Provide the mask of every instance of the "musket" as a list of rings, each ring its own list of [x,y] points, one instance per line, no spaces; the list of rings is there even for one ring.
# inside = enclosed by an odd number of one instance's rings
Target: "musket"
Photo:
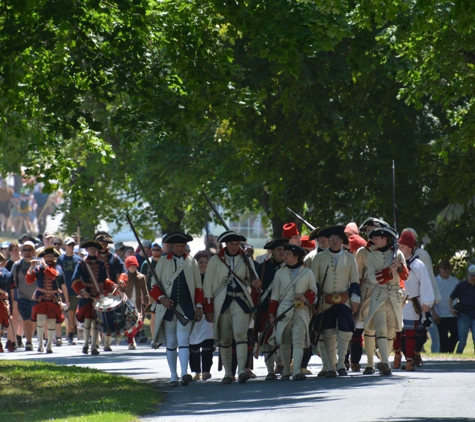
[[[293,308],[294,308],[294,304],[293,303],[290,307],[285,310],[275,318],[274,323],[274,325],[268,324],[265,329],[263,333],[261,333],[260,340],[263,344],[268,332],[273,326],[275,327],[278,322],[285,318],[286,314]],[[268,352],[268,355],[265,360],[266,361],[276,352],[279,347],[280,346],[276,346],[271,352]]]
[[[302,217],[298,214],[288,207],[287,206],[287,210],[291,212],[294,216],[307,226],[310,230],[314,230],[315,228],[315,227]]]
[[[395,162],[393,159],[392,164],[392,186],[393,206],[394,228],[397,233],[398,229],[398,209],[396,203],[396,189],[395,166]],[[393,243],[393,258],[397,258],[398,243],[396,238],[394,238]]]
[[[160,289],[165,297],[168,298],[165,293],[165,290],[162,285],[159,279],[155,269],[152,265],[140,239],[130,218],[129,214],[126,214],[126,218],[132,230],[142,252],[147,262],[149,269],[151,269],[155,279]],[[185,327],[190,321],[186,316],[173,307],[170,308],[177,318],[178,321]]]
[[[320,318],[318,331],[317,331],[315,340],[316,341],[312,342],[315,346],[318,346],[318,341],[319,341],[322,330],[323,324],[323,318],[324,314],[323,307],[323,303],[322,305],[322,310]],[[321,288],[319,291],[316,304],[318,305],[324,293],[324,287],[327,276],[329,265],[327,265],[324,277],[322,283]]]
[[[245,253],[243,248],[240,244],[240,248],[242,252],[242,256],[251,276],[253,277],[253,281],[258,280],[259,278],[255,270],[251,264],[249,258],[246,253]],[[223,227],[228,231],[230,230],[228,226],[213,204],[208,196],[205,192],[202,192],[206,200],[210,206],[216,216],[220,221]]]

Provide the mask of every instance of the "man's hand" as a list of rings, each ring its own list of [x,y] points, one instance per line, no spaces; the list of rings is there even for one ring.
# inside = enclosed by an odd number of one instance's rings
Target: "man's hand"
[[[252,282],[252,286],[257,290],[259,291],[261,289],[262,285],[262,284],[261,280],[257,279]]]
[[[196,308],[195,311],[195,318],[194,318],[197,322],[201,321],[202,317],[202,308]]]
[[[457,318],[458,318],[458,314],[457,310],[456,310],[452,308],[450,308],[450,311],[453,316]]]
[[[357,312],[359,304],[359,303],[351,301],[350,302],[351,309],[353,314]]]
[[[439,314],[436,314],[434,310],[432,310],[432,314],[433,320],[435,324],[440,325],[441,321],[441,318],[437,315]]]
[[[163,297],[159,300],[160,304],[161,304],[168,309],[171,309],[173,307],[174,303],[174,301],[168,298],[164,297]]]
[[[83,298],[89,298],[89,293],[84,289],[83,288],[80,292],[82,293]]]
[[[422,306],[422,310],[425,314],[426,313],[430,311],[430,307],[428,305],[424,305]]]
[[[273,315],[269,315],[269,323],[272,327],[275,323],[275,316]]]
[[[213,323],[214,317],[214,313],[212,312],[208,313],[205,313],[205,317],[207,322],[212,323]]]
[[[299,300],[305,304],[305,306],[309,307],[310,305],[310,304],[308,300],[304,295],[300,295],[298,298]]]

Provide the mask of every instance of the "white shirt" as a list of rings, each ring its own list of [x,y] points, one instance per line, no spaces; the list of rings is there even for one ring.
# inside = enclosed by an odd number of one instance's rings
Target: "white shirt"
[[[439,303],[435,304],[434,308],[439,317],[443,318],[452,317],[454,316],[450,313],[448,301],[451,293],[452,293],[459,281],[456,277],[450,275],[448,279],[444,279],[439,274],[436,279],[442,299]]]

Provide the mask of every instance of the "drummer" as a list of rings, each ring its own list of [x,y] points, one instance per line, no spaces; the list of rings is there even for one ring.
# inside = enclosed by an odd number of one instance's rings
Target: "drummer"
[[[128,349],[131,350],[136,350],[135,334],[143,327],[143,316],[141,312],[143,303],[146,307],[149,303],[150,299],[145,276],[137,271],[138,265],[138,259],[134,256],[128,256],[125,261],[125,266],[127,269],[127,274],[121,274],[119,281],[119,287],[127,296],[132,303],[138,313],[139,321],[138,327],[127,335]]]
[[[98,327],[93,308],[93,300],[105,291],[110,293],[116,285],[111,281],[107,279],[105,265],[102,260],[97,259],[97,254],[102,245],[95,241],[86,241],[80,247],[87,249],[88,256],[78,263],[72,277],[72,287],[78,296],[78,306],[76,314],[77,320],[84,324],[84,345],[81,353],[88,354],[89,350],[89,335],[92,334],[91,339],[91,355],[99,355],[98,346]]]

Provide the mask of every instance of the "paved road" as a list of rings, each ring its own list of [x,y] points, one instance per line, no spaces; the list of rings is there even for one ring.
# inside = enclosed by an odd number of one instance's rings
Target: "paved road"
[[[423,368],[414,373],[395,372],[392,377],[366,376],[358,374],[332,379],[318,379],[313,375],[303,382],[287,381],[263,381],[266,371],[262,359],[256,362],[255,372],[260,377],[245,384],[220,385],[221,373],[217,372],[216,362],[212,372],[213,378],[205,382],[195,382],[186,387],[170,389],[168,385],[168,369],[163,348],[155,352],[146,345],[139,345],[137,350],[128,352],[126,344],[121,344],[108,353],[102,352],[100,356],[84,356],[81,352],[82,345],[55,347],[52,355],[21,351],[1,354],[0,359],[35,359],[69,365],[87,366],[113,373],[127,375],[139,380],[156,383],[165,394],[166,400],[156,413],[142,418],[144,422],[173,422],[177,421],[198,422],[219,421],[234,422],[271,421],[275,422],[332,421],[418,421],[422,422],[443,421],[475,421],[475,361],[426,361]],[[321,368],[319,359],[313,356],[310,369],[316,374]]]

